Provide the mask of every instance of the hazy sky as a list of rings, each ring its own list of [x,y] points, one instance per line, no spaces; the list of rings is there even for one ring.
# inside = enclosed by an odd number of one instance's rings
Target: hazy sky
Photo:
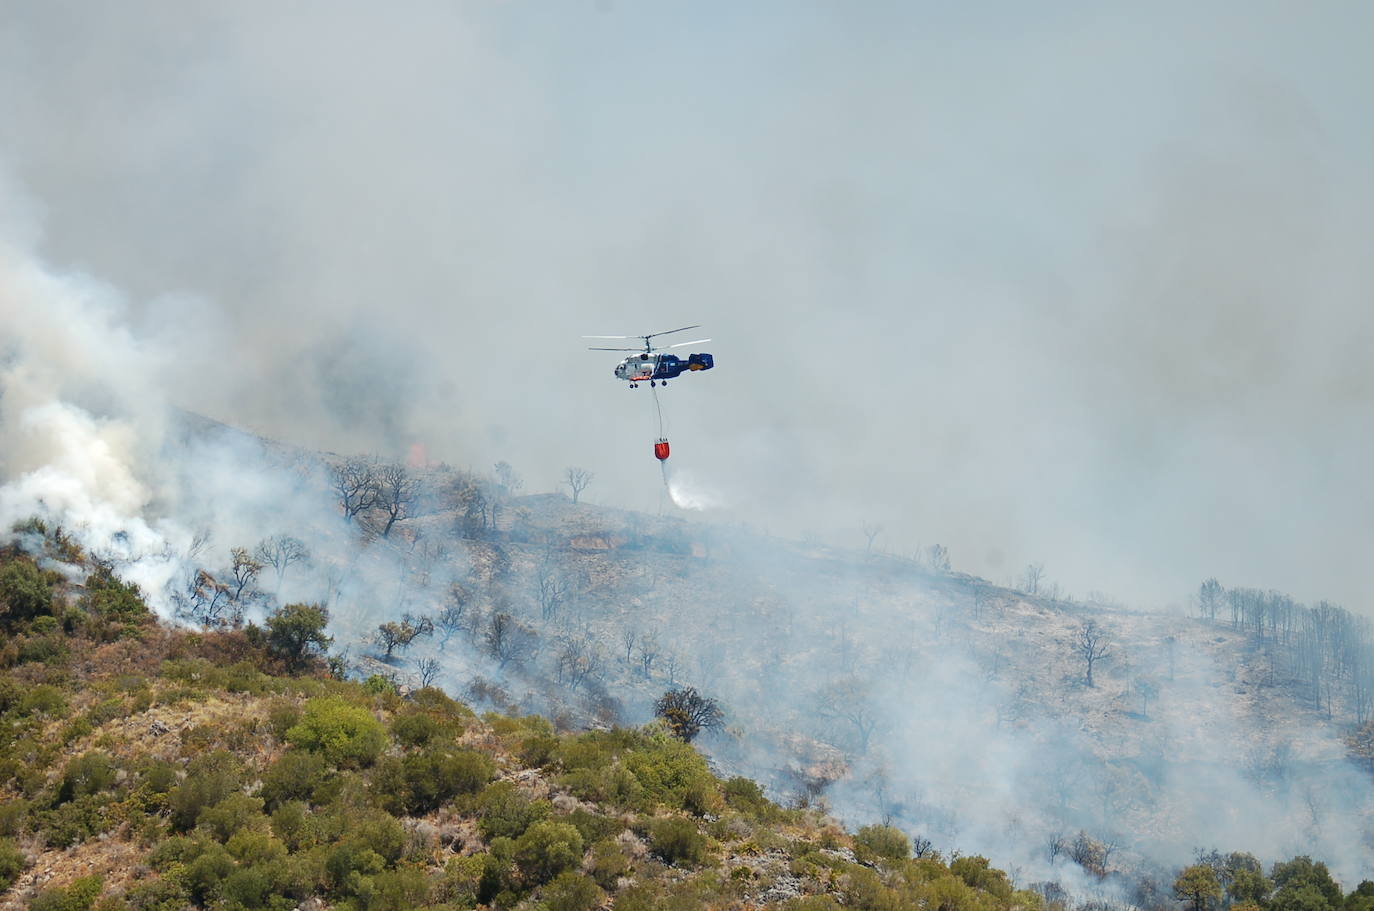
[[[1129,601],[1181,600],[1205,576],[1363,607],[1362,561],[1374,540],[1368,456],[1374,437],[1374,270],[1367,252],[1374,221],[1372,7],[1364,2],[1158,4],[566,3],[78,3],[21,1],[0,8],[0,228],[27,234],[51,269],[86,273],[122,294],[133,328],[166,360],[159,374],[177,404],[302,445],[397,454],[422,441],[433,458],[484,469],[504,457],[542,491],[571,463],[596,471],[590,499],[655,510],[660,500],[652,400],[612,379],[616,355],[583,351],[582,334],[638,333],[701,322],[719,367],[673,384],[663,395],[676,469],[729,505],[717,517],[862,546],[861,522],[883,523],[878,545],[901,551],[941,541],[958,567],[1002,581],[1033,560],[1077,594],[1103,589]]]

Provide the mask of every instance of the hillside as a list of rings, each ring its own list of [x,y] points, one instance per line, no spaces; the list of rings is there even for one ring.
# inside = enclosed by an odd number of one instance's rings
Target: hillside
[[[4,631],[0,700],[4,729],[0,871],[3,909],[350,908],[366,909],[467,908],[616,909],[914,907],[984,909],[1037,908],[1041,897],[1018,891],[982,858],[911,857],[910,841],[896,829],[873,825],[851,834],[816,809],[785,809],[767,800],[754,782],[713,776],[698,753],[659,726],[561,733],[539,716],[478,715],[435,688],[400,693],[381,676],[354,683],[327,675],[316,638],[284,635],[282,624],[202,634],[160,626],[129,588],[69,550],[67,568],[88,570],[82,582],[43,572],[11,549],[0,555]]]
[[[953,571],[946,560],[921,561],[774,537],[677,513],[653,516],[568,500],[562,493],[526,494],[509,464],[490,474],[440,465],[409,466],[368,458],[316,455],[198,419],[183,421],[165,458],[177,509],[159,518],[150,544],[77,532],[124,576],[142,584],[156,612],[196,629],[233,629],[291,601],[328,606],[335,668],[355,680],[378,676],[406,688],[436,683],[482,711],[544,715],[562,730],[648,723],[665,691],[690,685],[722,706],[725,721],[696,742],[721,775],[747,775],[783,804],[822,806],[853,827],[884,819],[942,851],[999,857],[1020,884],[1059,883],[1080,896],[1136,902],[1206,847],[1249,852],[1269,864],[1303,852],[1325,857],[1344,882],[1358,882],[1371,850],[1371,781],[1345,758],[1344,736],[1358,723],[1361,672],[1347,655],[1359,636],[1313,638],[1302,624],[1326,614],[1236,588],[1232,622],[1213,611],[1197,618],[1015,590]],[[1105,637],[1089,686],[1079,639],[1090,623]],[[51,540],[29,534],[24,546],[60,563]]]
[[[426,659],[439,661],[445,679],[499,705],[546,712],[578,724],[648,719],[653,701],[665,688],[686,682],[720,699],[731,714],[729,728],[702,741],[719,768],[755,777],[783,799],[824,797],[846,820],[890,818],[948,850],[993,852],[1035,881],[1076,877],[1055,846],[1083,832],[1116,849],[1110,868],[1137,876],[1188,860],[1196,846],[1231,845],[1277,860],[1317,844],[1351,877],[1373,850],[1371,783],[1345,757],[1351,715],[1308,697],[1271,642],[1217,620],[1038,596],[896,556],[814,546],[673,516],[652,517],[570,501],[562,495],[512,496],[491,488],[506,505],[489,528],[466,526],[462,506],[436,509],[401,530],[420,543],[457,535],[445,564],[456,580],[425,595],[414,570],[416,599],[403,609],[379,607],[341,617],[340,634],[373,672],[371,633],[403,612],[458,615],[450,638],[421,639],[389,668],[403,681]],[[1076,639],[1089,620],[1106,633],[1109,645],[1089,687]],[[493,651],[490,625],[497,614],[508,614],[531,638],[510,652]],[[378,539],[372,547],[407,547]]]

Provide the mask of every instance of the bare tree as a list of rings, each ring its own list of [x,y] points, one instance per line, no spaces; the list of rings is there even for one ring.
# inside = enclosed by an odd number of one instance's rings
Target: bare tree
[[[573,503],[578,504],[581,492],[594,480],[594,473],[586,469],[575,467],[570,467],[565,470],[564,482],[571,490]]]
[[[275,535],[258,542],[254,555],[263,565],[274,567],[278,588],[280,588],[284,574],[289,566],[298,563],[309,563],[310,555],[304,543],[295,537],[284,535]]]
[[[851,736],[845,740],[860,753],[867,753],[872,736],[878,728],[878,718],[871,705],[868,691],[864,684],[856,677],[846,677],[831,682],[817,694],[815,713],[818,718],[846,726]]]
[[[177,605],[177,613],[207,629],[227,626],[229,622],[226,612],[232,603],[232,589],[227,585],[219,582],[207,570],[199,569],[188,578],[185,591],[174,596],[174,600]]]
[[[638,643],[638,661],[641,673],[647,680],[651,675],[651,669],[661,653],[661,648],[657,632],[651,631],[640,636]]]
[[[926,563],[932,569],[938,572],[949,572],[951,568],[951,564],[947,548],[939,544],[932,544],[927,549]]]
[[[1214,621],[1218,611],[1225,599],[1225,590],[1215,578],[1209,578],[1201,584],[1198,596],[1199,613],[1205,619]]]
[[[1094,687],[1094,667],[1097,662],[1110,655],[1111,640],[1109,633],[1092,620],[1088,620],[1078,630],[1073,640],[1074,650],[1085,660],[1086,676],[1087,687]]]
[[[241,604],[252,599],[254,593],[253,586],[258,576],[263,568],[263,564],[252,557],[245,547],[231,548],[231,573],[234,581],[231,587],[231,600],[236,604]]]
[[[875,539],[883,530],[882,524],[871,524],[866,521],[862,523],[862,532],[866,539],[866,553],[871,552]]]
[[[489,529],[495,527],[494,507],[496,498],[489,494],[484,483],[479,478],[463,472],[449,486],[449,497],[454,508],[460,513],[459,528],[462,536],[470,539],[484,537]]]
[[[1045,568],[1043,563],[1028,564],[1021,574],[1021,588],[1025,593],[1033,595],[1038,594]]]
[[[446,647],[447,643],[457,631],[463,627],[464,616],[467,611],[467,604],[465,600],[451,599],[440,612],[436,620],[436,628],[441,632],[440,641],[441,648]]]
[[[488,654],[503,668],[511,662],[519,662],[533,653],[537,644],[535,633],[523,625],[509,614],[503,611],[496,611],[489,618],[483,639]]]
[[[494,473],[499,483],[509,494],[514,495],[523,487],[523,480],[508,462],[501,460],[494,467]]]
[[[376,460],[369,458],[351,457],[332,467],[333,489],[338,499],[346,521],[352,521],[355,516],[377,505],[379,498],[379,490]]]
[[[440,662],[436,659],[431,657],[419,660],[416,665],[421,688],[429,687],[437,680],[441,671],[441,667]]]
[[[558,680],[575,690],[587,680],[596,675],[601,665],[601,652],[593,639],[584,633],[574,636],[564,637],[561,641],[556,664]]]
[[[1141,715],[1148,718],[1148,702],[1158,696],[1158,686],[1152,678],[1142,675],[1135,678],[1133,682],[1134,689],[1141,700]]]
[[[391,530],[397,522],[406,518],[414,512],[414,504],[420,489],[420,483],[418,479],[411,476],[405,466],[398,464],[386,464],[376,470],[376,505],[381,507],[386,517],[381,533],[382,537],[388,537]]]
[[[555,616],[568,597],[570,586],[566,576],[551,566],[545,565],[539,569],[536,583],[536,593],[543,619],[550,620]]]

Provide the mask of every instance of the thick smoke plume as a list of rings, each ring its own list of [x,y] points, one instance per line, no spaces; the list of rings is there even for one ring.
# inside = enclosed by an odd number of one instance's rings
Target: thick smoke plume
[[[452,617],[409,654],[443,660],[442,683],[520,709],[567,708],[540,681],[567,686],[579,715],[641,722],[665,685],[687,681],[723,700],[742,735],[702,741],[721,764],[767,779],[778,795],[822,793],[852,822],[888,817],[950,849],[987,852],[1025,881],[1077,875],[1051,836],[1121,837],[1139,863],[1180,864],[1197,842],[1279,858],[1310,850],[1353,878],[1369,850],[1369,784],[1346,764],[1331,725],[1305,704],[1269,701],[1258,646],[1171,615],[1101,607],[1120,644],[1099,688],[1080,686],[1064,655],[1085,608],[1039,578],[1144,603],[1180,601],[1207,575],[1367,610],[1368,452],[1374,447],[1370,235],[1369,10],[1178,4],[1091,15],[1069,4],[933,14],[922,6],[651,9],[633,5],[412,4],[403,15],[366,4],[55,3],[0,13],[0,167],[18,179],[0,190],[0,530],[37,515],[137,582],[163,617],[176,618],[266,541],[298,540],[310,559],[258,573],[248,618],[286,600],[324,600],[359,672],[393,672],[372,640],[380,623]],[[657,331],[689,321],[712,333],[717,369],[674,384],[663,398],[683,475],[664,475],[672,502],[721,525],[604,511],[567,512],[554,490],[569,465],[595,472],[585,501],[654,513],[662,503],[644,410],[579,335]],[[364,453],[411,466],[450,510],[406,519],[394,536],[362,535],[331,494],[331,470]],[[1156,676],[1169,637],[1182,644],[1155,706],[1134,708],[1134,681]],[[501,460],[526,479],[525,499],[483,478]],[[1029,591],[1025,597],[949,572],[952,566]]]

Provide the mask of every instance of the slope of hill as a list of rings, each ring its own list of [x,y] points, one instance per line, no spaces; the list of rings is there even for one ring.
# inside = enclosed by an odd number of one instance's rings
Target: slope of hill
[[[4,734],[0,760],[0,909],[115,909],[465,908],[590,909],[784,908],[803,911],[852,907],[999,909],[1040,907],[1039,895],[1017,891],[982,858],[911,857],[910,841],[895,829],[873,825],[851,835],[817,810],[780,808],[747,779],[715,777],[695,750],[656,727],[562,734],[540,717],[479,716],[433,687],[402,694],[380,676],[354,683],[328,677],[310,637],[284,635],[278,611],[266,628],[197,633],[158,626],[134,590],[91,566],[68,543],[64,567],[89,571],[81,583],[42,570],[12,550],[0,554],[0,601],[5,640],[0,656],[0,716]]]
[[[338,673],[417,689],[435,682],[480,710],[547,716],[559,731],[647,723],[664,691],[688,685],[721,702],[726,724],[705,732],[697,744],[722,776],[747,775],[788,806],[820,806],[854,827],[884,820],[943,853],[998,857],[1017,884],[1058,884],[1080,897],[1155,905],[1174,872],[1207,846],[1252,853],[1267,865],[1302,852],[1325,857],[1346,887],[1359,879],[1370,852],[1370,779],[1343,759],[1342,720],[1324,717],[1341,700],[1305,701],[1270,639],[1259,641],[1222,622],[1038,597],[909,560],[773,538],[748,529],[573,503],[560,494],[518,495],[518,480],[436,466],[416,467],[302,452],[202,421],[172,436],[163,470],[173,480],[157,513],[121,520],[142,530],[138,546],[112,521],[76,532],[123,576],[142,583],[155,610],[193,628],[232,631],[292,601],[328,605]],[[32,526],[17,540],[64,573],[63,541]],[[1105,634],[1090,686],[1079,641],[1089,622]]]

